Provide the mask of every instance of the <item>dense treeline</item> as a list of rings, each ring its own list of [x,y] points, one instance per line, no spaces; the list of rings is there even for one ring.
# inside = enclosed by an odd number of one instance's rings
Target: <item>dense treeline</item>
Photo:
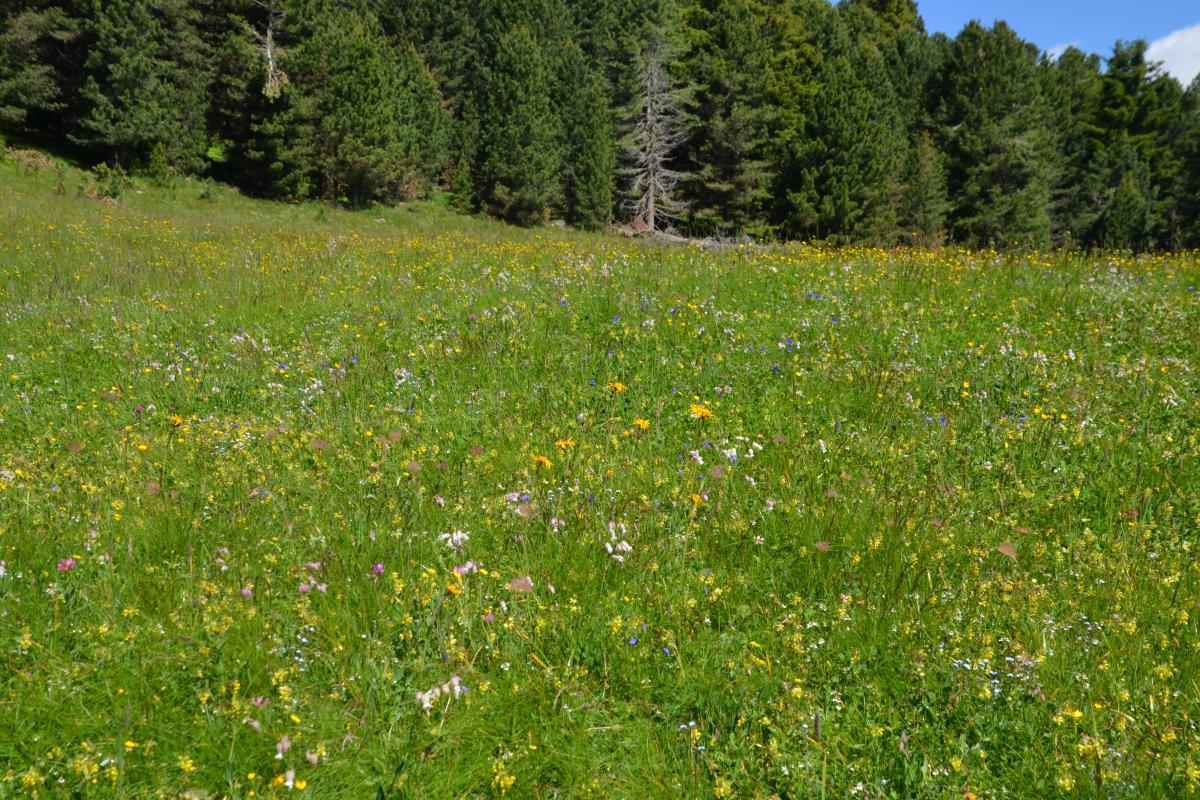
[[[1147,60],[1144,42],[1118,43],[1106,59],[1071,49],[1052,60],[1002,22],[989,29],[973,22],[953,38],[927,34],[913,0],[536,0],[8,0],[0,19],[0,129],[69,148],[111,168],[211,176],[257,195],[290,199],[318,197],[354,205],[416,197],[445,187],[459,206],[527,225],[556,217],[585,228],[645,211],[647,186],[659,186],[656,227],[671,223],[691,233],[879,242],[1066,245],[1143,249],[1200,246],[1200,79],[1187,89]]]

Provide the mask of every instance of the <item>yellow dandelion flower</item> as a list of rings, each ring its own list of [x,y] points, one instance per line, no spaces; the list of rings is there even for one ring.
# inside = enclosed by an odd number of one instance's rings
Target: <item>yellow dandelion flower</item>
[[[644,431],[649,428],[651,423],[649,419],[641,418],[636,418],[633,422],[634,425]]]
[[[560,439],[555,442],[555,445],[560,449],[564,450],[571,447],[575,446],[576,442],[572,438],[568,437],[569,438]]]
[[[624,384],[618,381],[612,381],[607,384],[607,388],[615,393],[619,394],[627,390],[628,387]]]
[[[715,416],[713,412],[705,406],[693,403],[690,407],[690,413],[693,418],[702,421],[706,421],[715,419]]]
[[[532,459],[534,463],[548,469],[553,466],[552,461],[547,457],[543,455],[534,455]]]

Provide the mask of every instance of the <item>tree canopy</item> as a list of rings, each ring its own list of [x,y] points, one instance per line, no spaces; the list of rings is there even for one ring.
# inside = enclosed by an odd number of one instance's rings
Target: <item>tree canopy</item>
[[[671,225],[686,233],[879,243],[950,242],[976,246],[1063,245],[1141,250],[1200,247],[1200,82],[1186,88],[1149,59],[1145,41],[1118,42],[1104,57],[1071,49],[1052,59],[1005,24],[969,23],[956,37],[927,33],[914,0],[405,0],[13,0],[0,9],[0,134],[70,149],[85,160],[124,169],[210,176],[256,195],[286,199],[317,198],[358,206],[448,192],[458,207],[526,225],[557,218],[588,229],[655,209],[655,228]],[[660,186],[648,206],[648,184]]]

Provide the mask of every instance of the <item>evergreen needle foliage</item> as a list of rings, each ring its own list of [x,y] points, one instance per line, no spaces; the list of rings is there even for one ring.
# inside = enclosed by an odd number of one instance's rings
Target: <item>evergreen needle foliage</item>
[[[0,130],[9,139],[59,150],[87,166],[102,162],[115,169],[215,178],[254,195],[291,200],[313,198],[359,207],[450,193],[453,206],[528,226],[556,219],[589,230],[639,219],[648,230],[677,229],[685,234],[886,244],[919,242],[1006,247],[1059,246],[1141,251],[1200,247],[1199,87],[1184,87],[1148,59],[1145,41],[1117,42],[1105,59],[1071,49],[1051,59],[1002,21],[989,28],[972,22],[954,37],[927,33],[914,0],[408,0],[399,3],[377,0],[14,0],[0,5]]]

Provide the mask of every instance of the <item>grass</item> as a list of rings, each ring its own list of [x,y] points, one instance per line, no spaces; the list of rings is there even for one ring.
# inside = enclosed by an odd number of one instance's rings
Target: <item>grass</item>
[[[615,798],[677,797],[826,798],[1182,797],[1200,789],[1198,617],[1200,267],[1195,255],[1132,258],[794,247],[708,254],[554,230],[516,231],[428,206],[360,212],[262,203],[196,184],[129,187],[116,204],[89,198],[80,173],[10,160],[0,165],[0,747],[0,797]]]

